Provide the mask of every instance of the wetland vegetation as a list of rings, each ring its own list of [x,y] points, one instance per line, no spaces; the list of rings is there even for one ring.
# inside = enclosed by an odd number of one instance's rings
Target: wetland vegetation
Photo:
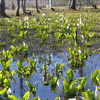
[[[99,64],[100,58],[100,32],[100,14],[97,9],[95,12],[84,12],[74,11],[66,13],[60,13],[56,12],[50,13],[45,13],[46,12],[44,9],[44,13],[39,14],[37,16],[12,17],[14,18],[0,18],[0,99],[5,100],[67,100],[70,98],[76,98],[76,100],[100,100],[99,94],[100,84],[100,68],[99,70],[100,62]],[[96,85],[96,90],[94,89]],[[98,96],[95,95],[98,94]]]

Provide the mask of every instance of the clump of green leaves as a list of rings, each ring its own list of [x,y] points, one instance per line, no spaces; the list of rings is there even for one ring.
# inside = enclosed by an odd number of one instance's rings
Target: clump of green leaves
[[[99,69],[95,71],[94,71],[91,76],[92,80],[95,84],[100,86],[100,75],[99,77],[100,73],[100,69]]]
[[[84,60],[86,60],[88,56],[88,52],[87,51],[83,51],[82,52],[81,47],[79,47],[72,49],[73,48],[69,48],[68,52],[69,50],[69,63],[70,63],[72,68],[74,69],[82,67],[84,67]]]
[[[70,69],[66,72],[67,78],[68,79],[66,79],[62,77],[63,85],[65,95],[67,95],[69,97],[75,97],[76,96],[76,92],[77,94],[80,90],[84,90],[82,89],[86,86],[87,78],[85,77],[80,80],[81,81],[75,80],[73,80],[74,76],[72,69]]]

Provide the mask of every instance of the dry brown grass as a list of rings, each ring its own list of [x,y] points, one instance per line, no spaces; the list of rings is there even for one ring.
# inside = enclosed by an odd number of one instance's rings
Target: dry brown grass
[[[90,7],[86,8],[88,7],[84,7],[83,9],[72,10],[70,9],[66,6],[59,6],[55,7],[52,7],[56,10],[54,11],[53,11],[50,9],[43,8],[39,9],[41,13],[37,13],[35,8],[26,8],[27,12],[30,12],[31,10],[32,14],[31,16],[35,16],[36,17],[40,15],[42,13],[48,14],[53,13],[51,14],[60,13],[65,13],[66,15],[66,13],[71,16],[75,15],[74,14],[74,13],[78,13],[82,14],[87,13],[96,13],[100,12],[100,9],[94,9]],[[7,15],[11,17],[15,17],[16,11],[17,10],[6,10]],[[22,17],[26,15],[25,14],[24,15],[21,8],[20,10],[20,14]]]
[[[38,10],[41,12],[40,14],[43,13],[47,14],[51,13],[55,13],[53,14],[58,13],[76,13],[78,11],[70,10],[69,9],[67,6],[63,6],[61,7],[52,7],[56,10],[54,11],[50,10],[52,9],[42,8]],[[39,14],[40,13],[37,13],[35,8],[26,8],[27,12],[30,12],[31,11],[32,13],[31,17],[33,15],[34,16],[38,16]],[[16,10],[11,10],[7,9],[6,12],[7,15],[11,17],[15,16],[16,12]],[[25,13],[24,15],[21,8],[20,10],[20,14],[21,16],[25,15]]]

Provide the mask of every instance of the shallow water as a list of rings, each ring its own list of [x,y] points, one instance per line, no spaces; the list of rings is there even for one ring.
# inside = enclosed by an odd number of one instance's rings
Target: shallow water
[[[61,97],[62,99],[63,100],[63,95],[61,91],[62,91],[61,88],[60,89],[57,85],[57,93],[55,93],[52,91],[51,90],[51,86],[49,85],[47,86],[43,85],[43,72],[40,71],[40,68],[43,64],[42,60],[41,63],[38,59],[38,53],[35,60],[38,60],[37,63],[37,74],[35,75],[31,75],[30,79],[28,81],[32,84],[36,83],[37,84],[37,88],[36,97],[40,97],[41,99],[42,100],[53,100],[57,97]],[[86,66],[86,68],[78,69],[74,72],[74,79],[76,79],[78,77],[88,77],[88,81],[86,87],[86,89],[91,89],[93,92],[95,87],[95,83],[94,85],[91,80],[91,75],[95,70],[99,69],[100,64],[99,62],[100,58],[100,54],[96,54],[94,55],[88,56],[88,60],[86,60],[84,61]],[[70,67],[70,65],[68,63],[68,53],[66,52],[59,52],[61,53],[50,54],[51,58],[51,62],[49,66],[48,64],[48,73],[54,73],[55,68],[54,68],[56,63],[60,63],[60,64],[64,63],[65,65],[64,72],[62,73],[64,73],[64,77],[66,77],[66,73],[65,72],[67,72]],[[19,78],[18,77],[16,73],[14,77],[16,81],[16,83],[15,83],[12,81],[11,83],[12,95],[16,96],[17,98],[22,97],[25,93],[26,92],[28,91],[28,86],[27,88],[25,81],[27,80],[23,77]],[[16,65],[16,61],[14,61],[11,66],[11,70],[12,70],[17,67]],[[27,65],[29,63],[25,62],[24,61],[23,65]],[[35,97],[31,94],[31,98],[30,100]],[[44,57],[44,54],[40,54],[40,55]],[[48,54],[47,54],[45,59],[47,58]]]

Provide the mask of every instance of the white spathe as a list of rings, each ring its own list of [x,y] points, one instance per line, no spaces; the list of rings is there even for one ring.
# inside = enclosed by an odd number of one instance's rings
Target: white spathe
[[[11,92],[11,88],[8,88],[7,93],[7,95],[10,95],[12,91]]]
[[[100,93],[96,85],[95,90],[95,99],[98,100],[100,96]]]

